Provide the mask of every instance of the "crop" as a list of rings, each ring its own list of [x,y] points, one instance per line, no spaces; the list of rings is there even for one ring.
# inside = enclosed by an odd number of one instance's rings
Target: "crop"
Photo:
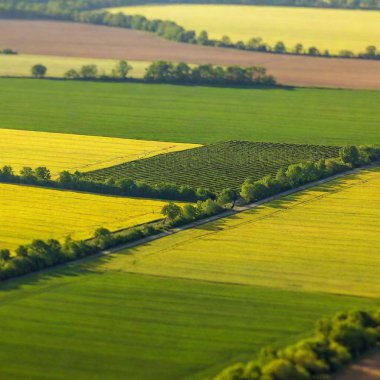
[[[51,190],[42,188],[4,184],[0,184],[0,203],[1,207],[0,222],[0,248],[15,249],[21,244],[28,243],[35,239],[46,239],[53,238],[62,240],[68,235],[79,239],[90,238],[96,228],[104,227],[114,231],[156,220],[161,218],[160,210],[166,202],[144,199],[145,200],[131,198],[108,196],[102,196],[78,192]]]
[[[371,300],[310,293],[306,298],[302,293],[243,286],[136,275],[115,271],[101,271],[98,264],[104,261],[118,262],[118,254],[112,257],[107,256],[90,265],[51,271],[47,274],[35,275],[23,280],[1,285],[0,290],[2,337],[0,377],[13,380],[40,379],[70,378],[78,380],[171,379],[200,379],[209,378],[231,362],[248,359],[263,346],[269,344],[289,344],[310,333],[315,321],[323,316],[331,314],[341,309],[362,308],[371,306]]]
[[[120,269],[147,274],[182,277],[201,280],[257,285],[281,288],[375,297],[380,298],[379,253],[380,206],[378,197],[380,186],[380,168],[350,176],[267,204],[258,208],[162,239],[147,246],[141,246],[133,250],[133,260],[137,260],[137,264],[131,267],[131,258],[127,250],[125,256],[119,255],[119,262],[110,264],[109,268]]]
[[[150,184],[165,183],[172,183],[178,185],[186,185],[194,188],[203,187],[215,191],[219,191],[228,187],[238,191],[244,181],[248,177],[258,180],[267,175],[275,175],[280,168],[286,168],[291,164],[301,162],[305,160],[316,161],[322,158],[338,157],[340,147],[289,144],[257,143],[242,141],[230,141],[177,152],[159,155],[150,158],[129,162],[99,170],[88,172],[86,177],[97,180],[129,178],[135,180],[142,180]]]
[[[86,58],[49,56],[39,55],[33,55],[19,54],[17,55],[0,55],[0,76],[30,76],[31,67],[36,64],[42,64],[47,67],[46,77],[63,77],[66,72],[72,68],[79,70],[82,65],[96,64],[99,74],[110,74],[115,67],[118,61],[110,59]],[[133,61],[129,61],[133,68],[130,74],[131,77],[138,78],[143,77],[146,68],[149,64],[145,62]]]
[[[278,89],[268,90],[195,87],[151,84],[45,81],[25,79],[0,79],[1,128],[30,130],[151,140],[184,142],[205,144],[218,141],[239,140],[304,143],[325,145],[368,144],[380,143],[380,131],[378,127],[380,91],[359,91],[307,89]]]
[[[92,170],[113,165],[127,161],[182,149],[187,149],[195,145],[161,142],[86,136],[67,134],[49,133],[0,129],[0,166],[9,165],[17,171],[24,166],[34,167],[45,166],[49,168],[53,175],[63,170],[73,171],[77,170],[84,171]]]
[[[281,40],[290,48],[294,47],[297,43],[301,43],[306,47],[314,46],[323,51],[327,49],[336,54],[341,50],[350,50],[356,53],[364,51],[365,47],[369,45],[378,45],[380,38],[380,31],[378,27],[380,20],[380,14],[376,12],[367,12],[350,10],[316,9],[310,8],[253,6],[237,5],[181,5],[151,5],[147,6],[112,8],[111,12],[122,12],[135,15],[139,14],[151,19],[173,20],[188,30],[194,30],[199,33],[203,30],[208,32],[210,38],[220,39],[225,35],[229,36],[234,42],[241,40],[245,42],[254,37],[261,37],[266,42],[272,45]]]

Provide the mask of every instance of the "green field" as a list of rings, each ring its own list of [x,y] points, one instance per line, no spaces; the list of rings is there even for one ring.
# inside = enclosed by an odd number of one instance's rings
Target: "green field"
[[[356,10],[328,9],[321,9],[297,7],[250,6],[244,5],[186,4],[171,4],[169,5],[152,5],[123,7],[110,9],[113,13],[120,12],[133,15],[143,15],[150,19],[172,20],[189,30],[194,30],[198,33],[205,29],[211,38],[221,39],[224,35],[228,35],[234,42],[241,40],[246,42],[253,37],[260,37],[272,46],[281,39],[289,48],[293,48],[296,43],[302,43],[305,47],[315,46],[321,50],[328,49],[335,54],[342,50],[351,50],[356,53],[361,52],[369,45],[379,45],[380,39],[380,13]]]
[[[63,77],[66,72],[72,68],[78,70],[84,65],[95,64],[98,69],[98,74],[110,74],[115,67],[118,61],[110,59],[82,58],[36,55],[18,54],[16,55],[0,55],[0,76],[14,76],[27,77],[31,75],[31,66],[38,64],[42,64],[47,67],[47,71],[46,75],[49,77]],[[130,63],[133,68],[129,76],[137,78],[143,77],[145,70],[149,63],[136,61],[130,61]]]
[[[228,140],[239,140],[306,143],[333,145],[368,143],[380,143],[379,115],[380,91],[371,91],[300,89],[289,90],[283,89],[234,89],[150,84],[75,82],[23,79],[0,79],[0,111],[2,128],[33,130],[166,141],[206,143]]]
[[[106,168],[103,168],[86,173],[86,177],[97,180],[105,181],[109,178],[117,179],[124,178],[144,181],[153,185],[161,183],[173,183],[179,186],[183,185],[195,188],[201,187],[215,191],[220,191],[227,188],[239,190],[245,179],[249,177],[255,180],[259,180],[268,175],[276,175],[279,169],[286,168],[290,165],[306,161],[316,162],[320,159],[327,159],[339,156],[339,147],[314,145],[258,143],[243,141],[228,141],[171,153],[158,155],[153,157],[127,162]]]
[[[2,328],[0,358],[1,362],[0,377],[7,380],[90,379],[94,380],[141,379],[178,379],[203,378],[216,373],[225,365],[237,360],[250,358],[262,345],[284,345],[311,333],[315,320],[325,315],[329,315],[339,310],[372,306],[374,302],[364,299],[314,294],[305,297],[300,293],[254,287],[228,285],[176,279],[168,279],[134,275],[112,271],[101,272],[96,263],[91,266],[57,271],[1,285],[0,304],[0,321]]]

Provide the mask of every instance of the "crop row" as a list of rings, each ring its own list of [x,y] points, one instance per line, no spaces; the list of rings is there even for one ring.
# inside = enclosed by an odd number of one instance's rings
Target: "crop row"
[[[313,161],[339,156],[339,147],[329,146],[271,143],[260,143],[241,141],[229,141],[182,151],[159,155],[149,158],[129,162],[103,169],[88,172],[86,176],[95,180],[104,180],[111,178],[116,180],[126,178],[143,181],[149,184],[170,183],[178,185],[187,185],[195,188],[204,187],[214,191],[218,191],[228,187],[237,190],[248,176],[256,180],[268,175],[274,175],[281,168],[307,160]]]

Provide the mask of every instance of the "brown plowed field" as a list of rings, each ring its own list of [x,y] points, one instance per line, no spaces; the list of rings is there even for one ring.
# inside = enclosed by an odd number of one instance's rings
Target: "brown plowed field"
[[[335,380],[380,380],[380,352],[377,353],[369,357],[362,360],[358,363],[354,365],[347,371],[334,379]]]
[[[0,47],[8,47],[25,54],[34,54],[64,56],[120,59],[151,61],[160,59],[193,63],[209,63],[225,65],[230,64],[237,64],[245,66],[254,65],[263,65],[281,83],[290,85],[303,86],[380,89],[380,61],[334,59],[302,57],[240,51],[232,49],[226,49],[183,44],[165,40],[148,33],[124,29],[92,25],[51,21],[21,20],[0,20]]]

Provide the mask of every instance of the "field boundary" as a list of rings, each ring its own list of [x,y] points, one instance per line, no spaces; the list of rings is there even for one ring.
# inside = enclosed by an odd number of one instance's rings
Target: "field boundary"
[[[169,236],[179,233],[179,232],[194,228],[231,216],[250,210],[254,209],[262,205],[288,196],[338,179],[346,177],[377,166],[380,162],[379,160],[368,165],[345,172],[334,175],[330,177],[309,183],[250,204],[242,206],[237,206],[233,209],[228,210],[222,213],[207,218],[192,222],[183,226],[169,229],[158,234],[143,238],[130,243],[124,244],[108,249],[102,251],[93,255],[69,262],[58,265],[53,267],[47,268],[3,281],[3,283],[8,283],[12,281],[31,277],[31,276],[58,270],[69,267],[69,268],[84,264],[95,259],[110,255],[126,249],[132,248]]]

